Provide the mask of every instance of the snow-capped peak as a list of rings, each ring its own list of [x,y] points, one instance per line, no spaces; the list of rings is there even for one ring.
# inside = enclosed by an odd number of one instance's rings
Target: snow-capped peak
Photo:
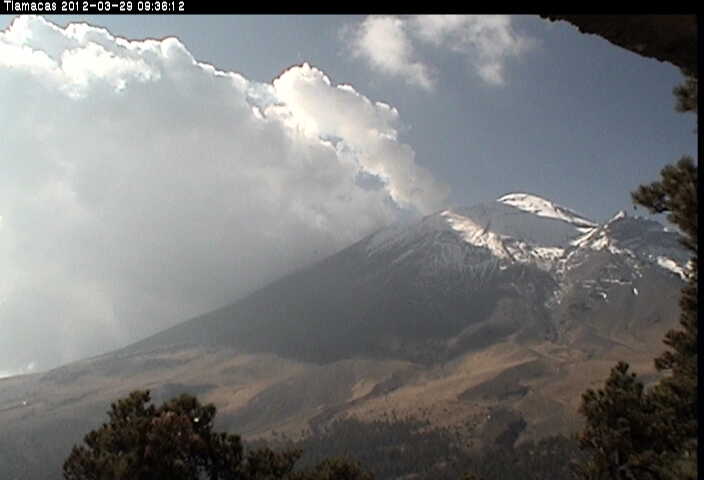
[[[624,262],[637,270],[646,265],[654,265],[671,271],[683,278],[686,277],[685,263],[687,259],[675,235],[664,231],[658,223],[630,216],[622,210],[600,226],[569,209],[535,195],[520,193],[512,193],[501,197],[497,201],[477,204],[471,207],[453,207],[423,218],[420,222],[386,228],[371,236],[366,243],[367,255],[384,253],[395,259],[393,264],[426,258],[430,269],[441,268],[472,268],[487,261],[496,261],[500,269],[516,263],[530,264],[559,276],[588,260],[596,252],[610,253],[615,263]],[[593,258],[606,258],[602,253]]]
[[[587,227],[591,228],[598,227],[596,223],[573,211],[536,195],[524,193],[511,193],[500,197],[497,201],[536,215],[545,217],[558,219],[582,227]]]

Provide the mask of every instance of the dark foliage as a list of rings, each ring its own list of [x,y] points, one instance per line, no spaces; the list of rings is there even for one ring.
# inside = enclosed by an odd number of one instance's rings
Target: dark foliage
[[[586,416],[587,424],[580,437],[580,446],[590,457],[578,467],[579,477],[587,479],[694,479],[697,475],[697,434],[698,424],[697,401],[697,344],[698,326],[697,315],[698,269],[697,263],[698,239],[697,167],[690,157],[683,157],[677,164],[664,167],[661,180],[639,188],[633,195],[633,200],[653,213],[666,213],[669,220],[677,226],[682,234],[682,242],[693,254],[688,281],[682,291],[680,329],[668,331],[663,342],[670,348],[655,360],[655,367],[665,375],[655,386],[646,391],[625,363],[619,363],[613,370],[604,388],[597,391],[589,390],[583,396],[581,411]]]
[[[673,92],[676,98],[676,110],[680,112],[691,112],[698,113],[698,84],[697,77],[692,76],[688,76],[682,84],[674,88]]]
[[[392,415],[383,420],[365,422],[352,418],[336,421],[320,432],[299,441],[284,440],[284,445],[304,451],[301,464],[314,464],[324,458],[340,456],[357,458],[380,480],[403,478],[411,478],[419,480],[457,480],[462,478],[488,480],[515,478],[531,480],[567,480],[571,478],[570,462],[578,460],[580,453],[575,440],[559,436],[547,438],[536,443],[530,442],[523,443],[513,448],[494,447],[483,450],[474,449],[465,440],[468,429],[432,428],[428,421],[410,418],[400,419]]]
[[[645,207],[652,213],[666,213],[669,221],[678,226],[682,234],[682,244],[697,255],[698,235],[698,204],[697,197],[698,175],[698,168],[691,157],[684,156],[676,164],[666,166],[661,173],[662,179],[649,185],[641,185],[632,195],[634,202]]]
[[[373,480],[373,476],[371,473],[364,471],[358,462],[346,458],[338,457],[339,458],[327,459],[306,471],[294,473],[290,480]]]
[[[394,418],[369,422],[364,422],[354,419],[338,420],[316,434],[294,444],[295,448],[305,452],[300,462],[306,465],[313,464],[325,458],[341,456],[356,458],[374,473],[377,478],[384,479],[415,473],[426,475],[436,470],[439,464],[451,463],[462,453],[445,431],[430,430],[428,421],[412,419],[401,420]]]
[[[292,471],[302,452],[293,449],[277,452],[265,447],[245,451],[239,435],[212,432],[212,423],[217,409],[211,404],[203,405],[193,396],[183,395],[166,402],[158,408],[151,404],[149,391],[136,391],[114,403],[108,413],[109,421],[85,436],[83,445],[75,446],[64,464],[63,473],[66,480],[217,480],[272,480],[276,479],[299,480],[369,480],[373,478],[357,464],[341,459],[327,460],[311,469],[298,472]]]
[[[619,362],[612,370],[604,388],[597,391],[589,390],[583,395],[583,402],[579,412],[586,417],[586,426],[579,438],[581,448],[591,453],[590,457],[578,467],[579,476],[584,478],[624,479],[637,478],[649,479],[658,477],[652,468],[654,457],[665,449],[662,441],[654,436],[653,415],[653,405],[646,399],[644,386],[629,369],[627,363]]]

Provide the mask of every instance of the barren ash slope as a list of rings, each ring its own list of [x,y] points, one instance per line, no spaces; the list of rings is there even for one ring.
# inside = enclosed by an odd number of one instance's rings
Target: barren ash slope
[[[117,352],[62,367],[47,373],[0,381],[0,477],[26,472],[21,478],[55,478],[62,459],[87,430],[98,425],[109,402],[135,388],[151,388],[159,399],[187,390],[218,406],[221,426],[252,437],[278,432],[314,431],[331,420],[353,414],[363,419],[378,418],[389,412],[424,416],[438,425],[462,425],[472,418],[476,428],[466,434],[489,443],[522,417],[526,425],[517,441],[568,431],[577,425],[575,413],[582,390],[604,379],[616,359],[629,360],[640,373],[653,374],[652,358],[662,350],[661,337],[677,323],[679,290],[686,275],[688,257],[676,234],[649,220],[618,214],[602,225],[536,195],[513,193],[483,204],[437,212],[413,224],[386,228],[309,268],[287,276],[236,303],[188,321]],[[37,455],[27,457],[26,446],[31,445]]]

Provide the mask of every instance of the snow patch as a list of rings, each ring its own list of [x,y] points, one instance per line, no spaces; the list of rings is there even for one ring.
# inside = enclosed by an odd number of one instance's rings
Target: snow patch
[[[445,210],[440,214],[445,218],[452,229],[460,234],[463,240],[472,245],[489,249],[494,255],[500,258],[510,258],[512,257],[504,245],[500,236],[468,218],[457,214],[449,210]]]
[[[658,256],[656,260],[657,260],[657,264],[661,267],[666,269],[680,276],[683,280],[687,280],[687,274],[684,268],[680,266],[673,260],[667,257],[662,256]]]
[[[563,248],[555,247],[533,247],[533,255],[541,259],[549,260],[550,261],[554,261],[560,258],[564,255],[565,251]]]
[[[608,224],[609,224],[618,220],[625,218],[627,215],[625,211],[626,210],[621,210],[613,216],[607,223]]]
[[[592,243],[590,247],[594,250],[601,250],[608,246],[609,244],[609,240],[607,236],[602,232],[602,236],[597,240]]]
[[[625,255],[629,256],[633,258],[636,258],[636,256],[631,250],[627,249],[618,248],[613,245],[609,244],[608,247],[609,252],[615,255]]]
[[[593,250],[599,251],[600,250],[606,249],[611,253],[615,255],[626,255],[636,259],[636,255],[629,249],[616,247],[604,230],[599,230],[600,232],[597,239],[593,241],[589,244],[591,234],[584,237],[580,237],[577,241],[573,242],[573,246],[583,247],[587,245]]]
[[[570,245],[577,247],[581,247],[586,245],[596,234],[600,230],[596,227],[592,228],[587,228],[581,227],[577,229],[584,234],[571,241]]]
[[[539,216],[558,219],[578,226],[589,227],[597,227],[597,224],[575,212],[565,207],[553,203],[539,196],[523,193],[510,193],[499,198],[497,201],[514,207],[527,212],[535,214]]]

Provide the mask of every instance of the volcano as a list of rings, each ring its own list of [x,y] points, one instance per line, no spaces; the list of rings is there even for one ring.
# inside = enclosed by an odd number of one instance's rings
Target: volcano
[[[313,434],[337,418],[380,419],[390,412],[425,417],[435,426],[466,425],[470,418],[475,427],[465,434],[485,444],[506,437],[518,442],[576,430],[580,422],[576,412],[582,391],[602,382],[617,359],[628,361],[647,380],[656,378],[651,360],[661,352],[664,333],[677,325],[679,293],[687,277],[689,256],[675,233],[654,221],[620,212],[602,224],[535,194],[512,193],[486,203],[443,210],[412,223],[387,227],[319,262],[287,276],[230,305],[186,321],[118,351],[73,363],[44,373],[0,379],[0,478],[59,479],[61,462],[86,432],[99,426],[109,403],[137,388],[150,389],[157,402],[186,391],[217,405],[219,426],[255,439],[275,432]]]

